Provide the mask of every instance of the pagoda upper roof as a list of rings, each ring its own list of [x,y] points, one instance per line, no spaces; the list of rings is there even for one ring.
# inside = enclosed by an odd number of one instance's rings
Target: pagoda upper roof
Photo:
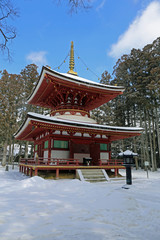
[[[113,99],[124,92],[124,87],[120,86],[107,85],[99,83],[68,73],[60,73],[49,68],[50,67],[43,66],[42,69],[39,80],[30,96],[29,95],[28,102],[30,104],[37,105],[43,107],[50,108],[53,110],[57,109],[58,105],[63,102],[67,99],[66,94],[78,97],[83,103],[83,108],[86,110],[91,110]]]
[[[91,123],[79,122],[75,121],[58,119],[55,117],[46,116],[39,114],[33,113],[29,112],[31,113],[28,113],[26,119],[19,129],[14,135],[16,139],[23,140],[33,141],[38,135],[39,134],[44,133],[45,130],[50,131],[50,130],[57,131],[57,130],[62,131],[74,133],[75,132],[91,134],[97,135],[106,136],[110,138],[110,141],[115,141],[115,140],[127,138],[140,135],[143,129],[142,128],[132,127],[124,127],[112,126],[96,124]]]

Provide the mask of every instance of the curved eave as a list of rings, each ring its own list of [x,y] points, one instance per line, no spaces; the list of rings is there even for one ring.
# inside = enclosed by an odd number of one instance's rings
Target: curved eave
[[[131,137],[140,135],[144,129],[140,128],[122,127],[112,126],[102,125],[96,124],[82,123],[71,121],[67,121],[53,118],[53,117],[44,116],[39,114],[30,113],[29,112],[25,121],[18,131],[14,135],[16,139],[23,140],[33,141],[34,139],[39,133],[44,132],[44,129],[53,130],[67,131],[72,132],[77,131],[77,132],[93,134],[107,135],[110,139],[112,141]]]
[[[97,92],[97,91],[104,94],[109,94],[113,95],[109,100],[114,98],[118,95],[122,94],[125,90],[124,87],[118,86],[105,85],[103,84],[98,83],[70,74],[60,73],[43,66],[40,76],[39,80],[36,85],[33,91],[29,97],[28,99],[28,103],[37,105],[42,104],[45,108],[46,106],[41,103],[42,95],[46,96],[45,95],[48,90],[49,93],[51,87],[53,87],[54,86],[50,84],[52,83],[47,83],[45,80],[45,76],[47,75],[49,76],[61,84],[65,84],[65,86],[71,87],[80,88],[88,90],[92,92]],[[107,100],[108,101],[103,101],[105,102],[109,101]]]

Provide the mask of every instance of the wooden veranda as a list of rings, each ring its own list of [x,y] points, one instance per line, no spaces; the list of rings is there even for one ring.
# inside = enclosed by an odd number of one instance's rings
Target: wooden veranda
[[[34,176],[38,176],[38,171],[56,171],[56,179],[59,179],[59,172],[61,171],[65,171],[81,169],[97,169],[114,170],[115,176],[119,175],[118,174],[119,169],[123,169],[125,168],[123,165],[123,160],[117,159],[111,159],[107,160],[103,159],[104,160],[98,160],[98,161],[97,165],[91,165],[93,164],[85,165],[84,164],[79,162],[79,160],[75,159],[67,159],[47,158],[43,158],[35,159],[31,158],[27,159],[24,158],[20,160],[19,167],[19,171],[31,177],[33,176],[33,172],[34,172]]]

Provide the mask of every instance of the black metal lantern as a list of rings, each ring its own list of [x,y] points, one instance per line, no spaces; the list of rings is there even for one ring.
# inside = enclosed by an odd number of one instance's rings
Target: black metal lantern
[[[134,161],[133,155],[123,155],[123,164],[126,165],[134,165],[135,163],[135,159]]]
[[[137,154],[132,152],[133,151],[127,150],[126,151],[119,154],[119,156],[123,156],[123,165],[125,166],[126,170],[126,184],[131,185],[132,183],[132,178],[131,167],[134,166],[135,163],[134,156],[137,156]]]
[[[91,164],[92,158],[88,157],[84,157],[83,160],[83,165],[90,166]]]

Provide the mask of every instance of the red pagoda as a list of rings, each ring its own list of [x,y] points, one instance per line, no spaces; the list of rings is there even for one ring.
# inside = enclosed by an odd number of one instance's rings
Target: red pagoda
[[[66,170],[87,168],[94,169],[92,168],[115,169],[115,174],[117,174],[119,168],[123,168],[122,163],[115,160],[111,160],[111,142],[117,140],[140,135],[142,130],[141,128],[110,126],[97,124],[97,122],[90,117],[90,111],[113,99],[119,95],[123,94],[124,88],[119,86],[106,85],[98,83],[79,77],[74,70],[74,57],[73,42],[71,43],[70,58],[70,70],[66,73],[60,73],[53,70],[48,67],[43,67],[38,81],[33,91],[28,99],[28,103],[50,109],[50,116],[43,115],[29,112],[25,121],[15,135],[16,139],[21,140],[34,141],[34,159],[22,159],[20,163],[20,171],[21,171],[32,176],[33,170],[37,176],[38,170],[55,170],[57,179],[59,176],[59,170]]]

